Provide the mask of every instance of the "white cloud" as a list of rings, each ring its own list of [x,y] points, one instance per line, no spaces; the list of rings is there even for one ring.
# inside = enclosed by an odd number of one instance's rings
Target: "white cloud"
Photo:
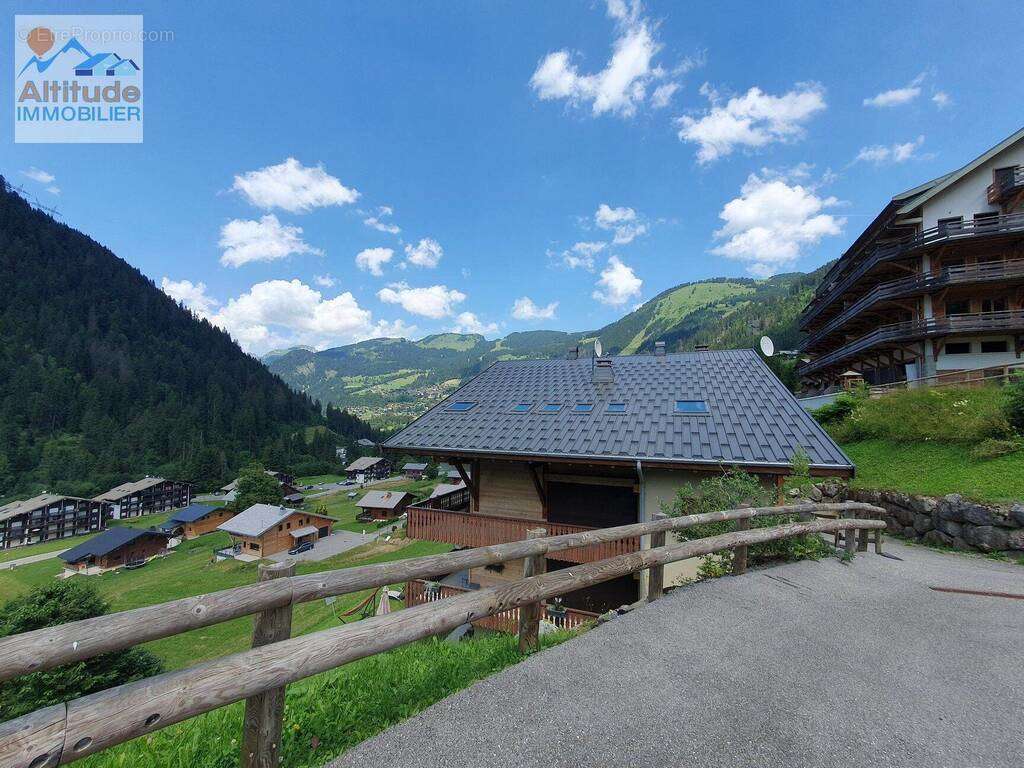
[[[318,286],[323,287],[332,287],[336,284],[336,280],[332,276],[328,275],[318,275],[314,277],[314,281]]]
[[[925,138],[922,134],[914,141],[889,145],[875,145],[862,147],[853,162],[868,162],[878,165],[893,163],[898,164],[906,161],[913,157],[917,149],[923,145]]]
[[[664,108],[669,105],[673,96],[680,86],[678,83],[670,82],[658,86],[654,91],[651,100],[651,106],[656,109]]]
[[[613,43],[612,55],[602,70],[591,74],[581,74],[570,52],[566,49],[550,53],[540,61],[530,81],[530,86],[541,100],[566,99],[575,108],[588,103],[594,116],[609,113],[625,117],[633,116],[647,98],[649,87],[671,76],[683,74],[701,63],[701,58],[686,58],[671,72],[652,62],[663,47],[655,38],[653,30],[657,27],[642,16],[642,6],[639,1],[607,0],[607,15],[615,21],[618,35]],[[677,83],[663,82],[656,90],[650,102],[654,108],[664,107],[677,87]]]
[[[554,319],[559,302],[552,302],[547,305],[542,307],[537,305],[533,300],[526,296],[523,296],[515,301],[510,314],[516,319],[525,321],[546,320]]]
[[[174,281],[165,276],[161,280],[161,289],[172,298],[183,304],[201,317],[209,318],[219,304],[217,300],[206,293],[206,286],[203,282],[193,283],[188,280]]]
[[[497,323],[486,323],[482,321],[472,312],[461,312],[455,319],[455,323],[450,330],[454,333],[468,334],[493,335],[498,333],[499,327]]]
[[[766,277],[793,266],[803,247],[814,245],[827,236],[839,235],[846,219],[822,212],[839,204],[835,197],[820,198],[812,187],[788,183],[785,178],[764,178],[752,173],[741,188],[741,196],[732,200],[725,205],[719,215],[725,223],[715,234],[715,238],[724,242],[713,249],[713,253],[746,263],[748,271],[755,276]]]
[[[953,101],[951,96],[947,93],[941,90],[935,92],[932,96],[932,100],[938,109],[943,109],[952,105]]]
[[[601,202],[594,216],[595,224],[601,229],[614,231],[613,243],[621,245],[630,243],[637,237],[645,234],[648,228],[634,209],[627,207],[619,207],[613,208]]]
[[[378,231],[391,234],[400,234],[401,228],[392,222],[384,220],[390,218],[393,214],[393,209],[389,206],[380,206],[376,209],[376,213],[363,219],[364,224]]]
[[[252,205],[265,209],[280,208],[292,213],[304,213],[316,208],[330,206],[340,206],[355,202],[360,196],[359,192],[342,184],[339,179],[328,174],[322,166],[306,167],[294,158],[288,158],[282,163],[235,176],[232,190],[240,192]]]
[[[20,172],[22,175],[34,181],[44,184],[50,184],[55,181],[56,176],[46,171],[33,166],[28,169]]]
[[[596,285],[596,289],[592,293],[593,298],[603,303],[613,306],[620,306],[632,299],[640,296],[643,281],[635,275],[633,269],[625,264],[616,256],[611,256]]]
[[[46,191],[56,196],[60,195],[61,191],[60,187],[54,185],[46,187]]]
[[[323,255],[321,251],[307,244],[301,237],[303,231],[301,227],[281,224],[274,214],[266,214],[259,220],[231,220],[222,227],[219,245],[224,251],[220,259],[221,265],[236,267],[255,261],[272,261],[282,259],[293,254],[309,254]]]
[[[423,238],[414,246],[408,243],[405,247],[406,263],[428,268],[436,267],[443,255],[443,248],[437,241],[431,238]]]
[[[702,165],[730,154],[737,147],[759,148],[771,143],[792,141],[803,137],[805,123],[826,108],[825,89],[817,83],[799,83],[791,90],[779,96],[767,94],[757,87],[750,88],[744,95],[732,97],[724,103],[716,91],[706,83],[699,91],[710,100],[711,108],[697,117],[683,116],[677,119],[679,140],[698,144],[697,160]]]
[[[355,262],[359,269],[370,272],[372,275],[379,276],[383,275],[381,267],[392,259],[394,252],[391,248],[377,247],[363,250],[356,255]]]
[[[455,289],[450,289],[443,285],[437,285],[419,288],[414,288],[405,283],[394,283],[377,292],[377,297],[382,302],[401,305],[407,312],[434,319],[439,319],[453,314],[455,306],[467,298],[465,294]]]
[[[272,349],[302,344],[320,348],[381,336],[409,335],[416,329],[401,322],[373,321],[370,311],[361,307],[351,293],[345,292],[331,298],[297,280],[273,280],[255,284],[246,292],[223,305],[208,295],[204,283],[194,284],[187,280],[173,281],[164,276],[160,284],[164,291],[226,331],[247,351],[254,354],[261,354]]]
[[[574,244],[571,249],[564,251],[561,255],[562,264],[570,269],[583,268],[588,270],[592,270],[594,266],[594,257],[607,248],[608,244],[602,241],[582,241]]]
[[[922,73],[904,87],[884,91],[863,100],[863,106],[878,108],[888,108],[906,104],[916,99],[921,94],[921,85],[927,73]]]

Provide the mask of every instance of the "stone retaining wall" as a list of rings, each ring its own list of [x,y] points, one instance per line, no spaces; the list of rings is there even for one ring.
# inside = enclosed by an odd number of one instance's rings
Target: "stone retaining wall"
[[[887,510],[886,522],[888,529],[894,533],[929,544],[950,546],[959,549],[987,552],[1003,552],[1012,556],[1024,555],[1024,502],[1008,505],[989,505],[972,502],[955,493],[939,498],[906,494],[900,492],[850,488],[842,483],[824,482],[811,487],[811,500],[849,500],[874,504]]]

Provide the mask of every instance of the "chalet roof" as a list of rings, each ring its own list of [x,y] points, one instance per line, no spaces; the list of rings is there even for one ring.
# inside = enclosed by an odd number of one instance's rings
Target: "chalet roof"
[[[428,465],[427,463],[410,463],[403,464],[403,470],[410,471],[422,471],[427,469]]]
[[[290,531],[290,536],[297,539],[307,535],[316,534],[318,531],[317,527],[313,526],[307,526],[296,529]]]
[[[612,382],[593,383],[592,358],[496,362],[385,443],[385,448],[413,453],[514,456],[573,460],[600,459],[632,464],[639,459],[651,463],[787,468],[797,448],[805,449],[813,467],[853,472],[852,462],[812,418],[753,350],[731,350],[662,355],[611,357]],[[677,412],[677,400],[706,402],[707,413]],[[562,409],[548,413],[539,410],[545,403],[561,403]],[[448,410],[454,402],[473,403],[469,410]],[[575,403],[594,404],[590,411],[574,411]],[[526,413],[511,410],[520,403],[532,405]],[[608,412],[611,403],[623,404],[621,412]]]
[[[429,498],[431,499],[465,488],[465,484],[461,482],[455,484],[443,483],[437,485],[432,492]]]
[[[384,460],[383,457],[361,457],[350,464],[345,471],[360,471],[368,469],[380,462]]]
[[[64,500],[83,501],[90,501],[92,500],[75,497],[44,493],[25,500],[11,502],[0,507],[0,521],[19,516]]]
[[[169,516],[168,521],[184,523],[195,522],[202,519],[209,514],[221,508],[207,505],[193,503],[188,506],[174,512]]]
[[[909,198],[897,212],[897,215],[903,215],[911,212],[929,199],[958,181],[971,172],[1006,149],[1024,138],[1024,128],[1022,128],[960,168],[923,185],[894,198],[901,200]]]
[[[124,483],[111,489],[104,493],[96,496],[94,500],[105,501],[115,501],[119,499],[165,482],[165,479],[160,477],[147,477],[137,481]]]
[[[222,524],[217,528],[230,534],[253,537],[258,537],[293,514],[302,514],[299,510],[268,504],[259,503],[253,505]]]
[[[356,502],[356,506],[362,508],[385,509],[395,509],[405,498],[412,496],[408,492],[400,491],[370,491]]]
[[[138,539],[148,535],[156,535],[166,538],[166,534],[153,528],[143,529],[128,527],[115,527],[102,532],[81,544],[59,554],[60,559],[69,563],[77,562],[91,556],[102,557]]]

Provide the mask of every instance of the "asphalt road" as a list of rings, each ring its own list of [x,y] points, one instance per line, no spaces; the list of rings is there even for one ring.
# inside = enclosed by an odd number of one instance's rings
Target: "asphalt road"
[[[1024,567],[889,543],[888,549],[904,561],[862,553],[852,562],[797,563],[690,586],[480,682],[349,751],[334,766],[384,767],[576,766],[817,768],[871,766],[939,768],[1001,768],[1021,765],[1024,744],[1024,600],[935,592],[931,586],[1024,593]]]

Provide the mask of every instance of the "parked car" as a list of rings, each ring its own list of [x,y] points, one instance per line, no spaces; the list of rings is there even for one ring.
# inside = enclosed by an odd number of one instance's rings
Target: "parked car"
[[[315,547],[313,542],[304,542],[291,549],[287,551],[289,555],[297,555],[311,550]]]
[[[126,563],[125,568],[131,570],[140,568],[145,566],[147,562],[145,559],[136,559],[138,560],[133,560]]]

